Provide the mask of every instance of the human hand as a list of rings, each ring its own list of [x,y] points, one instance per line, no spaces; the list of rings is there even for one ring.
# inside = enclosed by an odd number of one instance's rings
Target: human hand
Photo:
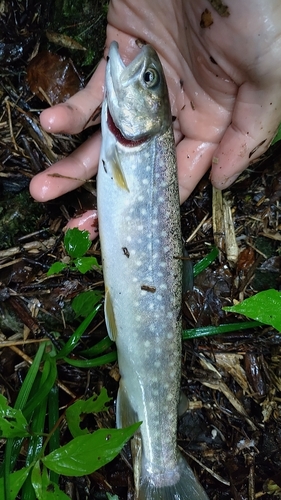
[[[206,171],[212,165],[210,177],[213,184],[220,189],[228,187],[247,166],[267,149],[281,120],[281,67],[280,63],[281,43],[281,5],[279,0],[268,2],[261,0],[231,0],[227,1],[229,15],[224,17],[217,12],[208,0],[156,0],[152,3],[148,0],[139,0],[137,7],[134,0],[112,0],[109,6],[105,58],[111,41],[118,40],[120,52],[126,65],[136,56],[139,50],[136,42],[138,38],[154,46],[160,56],[165,72],[169,89],[172,113],[175,117],[174,130],[177,148],[179,189],[182,202],[187,198]],[[46,201],[73,189],[83,183],[68,178],[88,179],[96,173],[98,163],[101,138],[98,132],[66,158],[34,177],[30,186],[31,196],[40,201]],[[90,119],[94,111],[102,103],[105,67],[106,63],[103,58],[87,87],[64,103],[45,110],[41,115],[42,126],[49,132],[79,133],[86,125],[94,125]],[[87,223],[82,219],[81,227],[89,229],[91,215],[87,214]],[[69,178],[50,177],[53,172]]]

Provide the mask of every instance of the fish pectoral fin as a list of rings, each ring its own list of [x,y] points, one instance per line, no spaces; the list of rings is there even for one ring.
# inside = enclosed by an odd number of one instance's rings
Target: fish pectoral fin
[[[128,394],[121,378],[120,382],[117,396],[116,409],[116,418],[117,428],[122,428],[127,427],[139,421],[138,416],[136,412],[133,408],[129,399]]]
[[[108,335],[112,341],[116,342],[117,334],[117,328],[115,318],[114,311],[111,299],[110,293],[108,289],[106,289],[105,296],[104,311],[105,315],[105,319]]]
[[[122,168],[118,153],[115,149],[115,153],[112,158],[111,162],[112,166],[113,178],[117,185],[121,188],[126,190],[130,193],[126,179],[125,175]]]

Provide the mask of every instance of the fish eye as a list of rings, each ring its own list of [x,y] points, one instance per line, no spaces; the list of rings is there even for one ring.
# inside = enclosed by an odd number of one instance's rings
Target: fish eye
[[[148,88],[152,88],[157,86],[160,80],[159,73],[153,68],[149,68],[144,72],[143,77],[143,79],[145,84]]]

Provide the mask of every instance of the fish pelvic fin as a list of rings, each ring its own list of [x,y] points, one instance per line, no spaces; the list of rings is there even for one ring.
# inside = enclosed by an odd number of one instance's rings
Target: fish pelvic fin
[[[106,289],[105,294],[105,301],[104,305],[105,319],[108,335],[112,341],[116,342],[117,334],[117,328],[115,318],[114,311],[111,299],[110,293],[108,289]]]
[[[142,477],[138,492],[135,497],[135,500],[208,500],[208,496],[188,465],[179,452],[178,464],[177,469],[173,471],[164,472],[155,476],[148,473],[142,473]]]

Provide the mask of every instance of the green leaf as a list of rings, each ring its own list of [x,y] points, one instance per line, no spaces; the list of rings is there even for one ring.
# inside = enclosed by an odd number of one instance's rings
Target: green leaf
[[[218,249],[215,247],[213,247],[209,254],[204,257],[204,258],[194,265],[193,270],[193,276],[195,277],[199,274],[205,269],[210,266],[210,265],[217,257],[219,253]]]
[[[60,262],[55,262],[50,268],[47,273],[47,276],[49,276],[53,275],[58,274],[63,270],[68,267],[68,264]]]
[[[278,129],[277,133],[274,138],[271,144],[272,145],[276,143],[277,141],[281,140],[281,125],[280,123]]]
[[[73,258],[78,258],[83,256],[91,246],[91,241],[89,237],[89,232],[84,230],[80,231],[77,227],[72,229],[68,229],[65,235],[64,240],[64,245],[67,253]]]
[[[5,397],[0,394],[0,437],[5,438],[26,437],[30,435],[28,431],[28,424],[21,410],[14,409],[9,406]]]
[[[96,268],[100,269],[100,266],[96,258],[94,257],[80,257],[76,259],[75,258],[74,264],[78,271],[84,274],[92,269],[96,267]]]
[[[32,467],[24,467],[11,474],[9,474],[9,486],[10,484],[9,493],[9,500],[14,500],[17,496],[28,475],[31,468]],[[0,497],[1,499],[5,499],[7,498],[6,493],[4,486],[4,477],[0,478]]]
[[[55,358],[47,355],[47,359],[44,363],[42,374],[40,374],[40,384],[39,388],[34,395],[30,398],[28,402],[25,406],[23,410],[24,415],[27,417],[31,414],[34,409],[37,408],[48,395],[54,384],[56,380],[57,376],[57,370]]]
[[[66,445],[46,456],[42,461],[48,468],[60,474],[79,477],[85,475],[90,474],[109,462],[117,456],[125,444],[132,436],[138,428],[141,423],[137,423],[125,429],[100,429],[92,434],[80,436],[75,438]]]
[[[101,354],[114,344],[114,342],[107,336],[90,348],[84,350],[79,352],[79,354],[84,356],[87,358],[89,358],[97,356]]]
[[[101,292],[97,290],[93,291],[94,290],[88,290],[90,291],[83,292],[76,296],[73,300],[71,304],[72,307],[77,317],[80,316],[86,317],[87,316],[92,312],[95,305],[100,302],[103,296]]]
[[[58,485],[50,481],[46,467],[44,467],[41,475],[40,462],[38,461],[33,468],[31,478],[32,484],[36,494],[36,498],[39,500],[69,500],[69,497],[63,492],[59,489]]]
[[[108,397],[106,389],[102,387],[100,395],[95,394],[87,400],[79,400],[67,408],[66,413],[66,418],[70,432],[74,438],[81,435],[89,434],[88,429],[81,429],[80,424],[83,415],[91,413],[97,413],[101,411],[107,410],[106,404],[112,399]]]
[[[117,353],[118,352],[114,351],[107,354],[91,359],[74,359],[67,357],[63,358],[65,362],[66,362],[71,365],[79,368],[83,368],[87,369],[111,363],[117,360]]]
[[[245,322],[240,322],[236,323],[222,324],[218,326],[211,326],[201,327],[185,330],[182,331],[182,337],[184,340],[206,336],[220,335],[226,333],[238,331],[263,326],[263,324],[257,321],[249,321]]]
[[[116,495],[111,495],[110,493],[106,492],[106,493],[108,500],[119,500],[119,497]]]
[[[262,291],[238,304],[233,306],[224,307],[223,309],[226,311],[238,313],[266,324],[270,325],[280,332],[281,332],[281,293],[273,289],[269,289],[271,290]]]
[[[58,386],[54,385],[51,390],[48,397],[48,428],[50,436],[49,443],[48,442],[49,451],[51,452],[59,447],[60,443],[60,433],[59,426],[57,425],[59,418],[59,393]],[[59,480],[59,476],[51,470],[50,476],[50,480],[58,485]]]
[[[83,321],[78,327],[64,346],[58,353],[56,357],[58,359],[64,358],[65,357],[69,355],[74,349],[78,343],[81,337],[93,319],[96,315],[101,306],[101,304],[97,304],[94,309]]]

